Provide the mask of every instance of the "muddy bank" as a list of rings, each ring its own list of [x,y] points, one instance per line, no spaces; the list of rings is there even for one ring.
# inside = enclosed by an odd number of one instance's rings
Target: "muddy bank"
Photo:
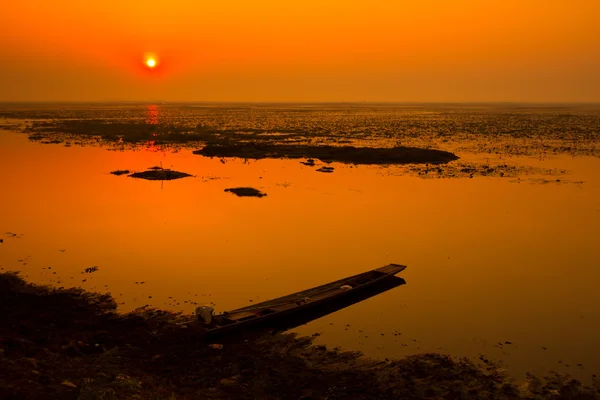
[[[129,314],[117,314],[115,300],[109,295],[98,295],[78,289],[59,290],[27,284],[15,274],[0,273],[0,399],[259,399],[425,399],[460,398],[468,399],[569,398],[600,398],[597,388],[584,386],[566,377],[553,377],[543,381],[531,376],[519,386],[509,380],[498,367],[487,361],[481,366],[437,354],[426,354],[382,362],[361,357],[358,353],[338,351],[312,345],[312,339],[286,334],[251,334],[216,342],[202,342],[193,328],[183,328],[178,323],[185,317],[170,312],[141,308]]]
[[[409,147],[378,148],[343,146],[327,146],[271,144],[251,142],[252,143],[209,144],[199,150],[194,151],[194,154],[210,157],[234,157],[250,159],[277,158],[290,158],[294,159],[305,158],[318,159],[325,162],[335,162],[359,164],[392,164],[427,163],[436,164],[449,162],[459,159],[455,154],[446,151]]]

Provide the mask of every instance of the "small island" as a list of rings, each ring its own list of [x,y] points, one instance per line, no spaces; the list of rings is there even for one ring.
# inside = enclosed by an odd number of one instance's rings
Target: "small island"
[[[258,197],[260,198],[266,196],[266,193],[260,191],[260,190],[250,187],[238,187],[236,188],[228,188],[223,191],[228,192],[230,192],[240,197]]]
[[[173,180],[192,176],[193,175],[182,172],[176,171],[169,169],[165,169],[158,167],[153,167],[146,171],[133,173],[127,176],[134,178],[144,179],[149,180]]]
[[[460,159],[454,153],[440,150],[410,147],[375,148],[365,147],[341,146],[327,146],[274,144],[253,142],[245,143],[233,142],[231,143],[216,143],[208,144],[201,149],[194,151],[194,154],[210,157],[233,157],[249,159],[278,158],[285,158],[296,159],[305,158],[318,159],[322,161],[358,164],[375,164],[379,165],[388,164],[442,164]],[[304,165],[314,165],[314,162]]]

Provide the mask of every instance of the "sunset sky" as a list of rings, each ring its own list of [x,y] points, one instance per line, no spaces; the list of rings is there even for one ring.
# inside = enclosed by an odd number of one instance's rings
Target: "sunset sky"
[[[19,0],[0,4],[0,101],[388,101],[540,101],[545,102],[600,101],[600,1],[596,0],[362,0],[287,0],[228,0],[220,1],[182,0]],[[156,55],[157,65],[152,69],[145,64],[147,53]]]

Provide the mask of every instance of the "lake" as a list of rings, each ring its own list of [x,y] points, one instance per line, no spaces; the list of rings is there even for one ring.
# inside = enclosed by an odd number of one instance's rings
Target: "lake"
[[[214,304],[217,311],[232,309],[315,286],[395,262],[409,266],[401,275],[407,284],[295,329],[302,334],[322,333],[316,341],[384,359],[431,351],[477,359],[480,355],[502,362],[518,378],[527,371],[542,373],[555,369],[585,380],[600,371],[600,352],[596,351],[600,329],[600,206],[600,107],[479,105],[281,105],[95,105],[3,105],[0,109],[0,162],[2,193],[0,199],[0,269],[20,271],[31,282],[111,293],[125,312],[145,305],[191,313],[198,304]],[[137,141],[127,141],[127,132],[109,132],[61,131],[60,121],[127,121],[151,135],[167,135],[176,127],[238,137],[251,135],[317,144],[372,146],[408,145],[452,151],[461,158],[446,165],[357,165],[316,161],[317,167],[302,165],[298,159],[252,159],[205,157],[191,153],[198,143],[155,143],[142,136]],[[171,181],[150,181],[109,174],[118,169],[141,171],[156,165],[188,173],[193,176]],[[249,185],[268,194],[261,198],[240,198],[224,189]],[[332,173],[316,172],[320,165],[335,167]],[[98,272],[84,273],[91,266],[98,266]]]

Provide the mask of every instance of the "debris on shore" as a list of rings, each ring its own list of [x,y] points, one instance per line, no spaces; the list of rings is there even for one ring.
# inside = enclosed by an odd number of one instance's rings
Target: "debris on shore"
[[[240,197],[258,197],[260,198],[266,196],[267,194],[257,189],[250,187],[239,187],[235,188],[228,188],[223,191],[228,192],[230,192]]]
[[[270,334],[252,333],[220,339],[216,347],[213,341],[203,341],[192,327],[180,324],[188,317],[176,313],[143,307],[125,315],[117,313],[115,300],[109,295],[92,293],[79,289],[58,289],[26,283],[17,273],[0,273],[0,398],[7,399],[117,399],[295,399],[445,399],[449,398],[472,399],[600,399],[600,382],[595,382],[596,387],[586,386],[571,378],[559,375],[540,379],[528,374],[526,382],[518,384],[506,376],[502,369],[490,362],[478,367],[470,361],[433,353],[416,355],[397,360],[380,361],[369,359],[356,352],[346,352],[312,344],[314,338],[280,333]]]

